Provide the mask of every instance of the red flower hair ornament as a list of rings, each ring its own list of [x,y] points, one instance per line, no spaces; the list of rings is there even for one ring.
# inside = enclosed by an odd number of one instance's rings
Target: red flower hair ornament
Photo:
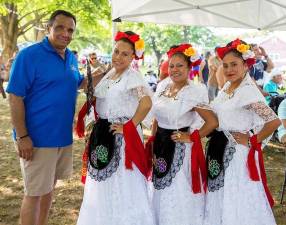
[[[143,58],[145,44],[143,38],[142,40],[138,34],[136,34],[128,35],[127,33],[118,31],[114,39],[116,42],[122,39],[127,39],[132,43],[134,44],[135,48],[135,59],[138,60]]]
[[[241,40],[237,38],[236,40],[232,41],[230,45],[228,46],[217,48],[217,50],[216,50],[219,57],[219,58],[223,59],[226,54],[232,50],[236,50],[243,55],[242,56],[243,59],[246,63],[248,67],[249,68],[254,65],[256,61],[255,58],[254,52],[250,50],[250,46],[248,44],[244,44]]]
[[[173,48],[170,49],[167,53],[169,59],[176,53],[182,53],[188,57],[190,58],[191,66],[193,67],[201,64],[201,58],[197,51],[193,48],[191,44],[182,44],[177,47]]]

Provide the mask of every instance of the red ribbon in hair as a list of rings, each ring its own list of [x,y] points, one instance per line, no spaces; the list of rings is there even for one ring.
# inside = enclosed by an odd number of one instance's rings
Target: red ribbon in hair
[[[181,45],[175,48],[171,48],[167,53],[168,57],[169,58],[173,57],[171,56],[178,52],[184,53],[184,51],[190,47],[192,47],[192,45],[190,44],[181,44]]]
[[[129,40],[133,43],[134,43],[140,39],[140,36],[136,34],[130,35],[129,35],[124,32],[119,32],[121,31],[117,32],[117,33],[115,37],[115,41],[118,41],[124,38],[128,39]]]
[[[147,180],[150,176],[151,172],[151,168],[149,163],[149,159],[150,155],[145,151],[144,146],[142,141],[132,120],[129,121],[123,125],[123,135],[125,143],[125,165],[126,169],[128,169],[132,170],[132,163],[134,163],[139,170],[146,178]]]
[[[230,51],[234,49],[236,50],[238,45],[242,44],[241,40],[237,38],[236,40],[232,41],[231,45],[230,46],[220,47],[216,49],[216,51],[220,59],[223,59],[226,54]],[[249,69],[252,65],[254,65],[256,61],[255,58],[249,58],[245,60],[246,63]]]
[[[250,139],[251,146],[248,154],[247,165],[249,173],[251,180],[255,181],[259,181],[260,179],[258,170],[256,165],[255,158],[255,151],[259,152],[258,153],[258,159],[260,172],[261,178],[264,188],[267,198],[271,207],[273,207],[274,203],[274,201],[271,194],[269,189],[267,185],[267,181],[264,164],[262,151],[261,147],[261,143],[258,143],[257,140],[257,135],[253,135]]]
[[[191,167],[192,185],[192,189],[194,193],[201,193],[201,180],[203,185],[203,189],[206,193],[207,183],[207,171],[205,158],[201,142],[201,140],[198,129],[196,130],[190,135],[190,139],[193,143],[191,153]]]

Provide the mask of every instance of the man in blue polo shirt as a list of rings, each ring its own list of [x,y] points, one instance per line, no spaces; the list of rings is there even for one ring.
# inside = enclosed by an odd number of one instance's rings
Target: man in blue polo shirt
[[[21,51],[18,55],[12,67],[10,79],[7,89],[10,104],[12,121],[14,128],[14,132],[17,148],[20,158],[20,163],[24,181],[24,188],[25,192],[21,208],[20,219],[22,225],[46,224],[50,207],[52,202],[52,195],[56,180],[69,177],[72,173],[72,127],[77,94],[77,89],[86,84],[79,72],[76,58],[67,47],[71,40],[75,29],[76,19],[71,13],[61,10],[57,10],[51,16],[48,22],[48,36],[40,43],[35,44]]]

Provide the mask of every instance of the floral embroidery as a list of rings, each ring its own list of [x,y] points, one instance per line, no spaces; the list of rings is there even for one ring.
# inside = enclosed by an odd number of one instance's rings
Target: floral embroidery
[[[105,163],[108,161],[108,151],[106,147],[102,145],[96,147],[96,151],[97,159],[102,162]]]
[[[120,154],[120,149],[122,145],[123,134],[116,134],[115,139],[114,155],[113,156],[110,161],[106,167],[100,170],[96,169],[92,166],[89,163],[88,168],[89,176],[93,179],[99,182],[104,181],[108,178],[112,176],[113,173],[115,173],[119,165],[120,159],[121,159]],[[98,158],[93,158],[90,160],[96,159]],[[92,162],[95,164],[96,160]]]
[[[183,164],[183,162],[185,155],[185,151],[186,147],[184,143],[176,143],[173,161],[170,168],[168,172],[164,177],[160,178],[156,177],[153,173],[153,180],[154,188],[158,190],[163,189],[170,186],[172,182],[172,180],[180,169]]]
[[[165,158],[158,158],[156,161],[155,169],[160,173],[164,173],[165,172],[167,168],[167,164],[165,160],[163,159]]]
[[[217,176],[219,174],[220,170],[220,166],[218,162],[216,161],[218,160],[210,160],[209,163],[209,171],[211,176]]]

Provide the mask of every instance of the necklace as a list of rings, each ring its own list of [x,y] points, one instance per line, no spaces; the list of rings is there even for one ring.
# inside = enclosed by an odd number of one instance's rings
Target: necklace
[[[174,100],[178,100],[177,96],[180,90],[181,90],[188,85],[186,84],[188,83],[184,84],[182,87],[178,88],[174,88],[172,91],[172,87],[170,83],[165,89],[160,95],[160,96],[163,95],[166,97],[171,98]]]
[[[111,79],[107,79],[108,81],[107,89],[108,87],[108,89],[114,85],[120,82],[121,81],[121,77],[116,78],[115,80]]]

